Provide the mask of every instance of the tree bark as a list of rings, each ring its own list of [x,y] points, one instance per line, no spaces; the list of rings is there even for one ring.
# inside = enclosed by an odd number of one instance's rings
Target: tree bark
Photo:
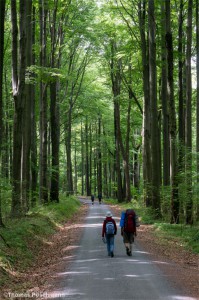
[[[186,213],[186,223],[188,224],[192,224],[193,220],[193,210],[192,187],[192,109],[191,111],[192,105],[192,88],[191,75],[192,77],[191,70],[191,58],[192,36],[192,14],[193,0],[189,0],[188,2],[188,6],[187,29],[187,36],[186,59],[186,102],[185,125],[185,134],[186,156],[186,162],[185,160],[187,190]]]
[[[146,30],[147,31],[145,22],[146,16],[146,0],[139,2],[139,28],[141,40],[142,59],[143,85],[144,96],[143,113],[143,119],[142,140],[142,144],[143,166],[143,185],[144,185],[143,189],[144,199],[146,206],[152,206],[151,181],[152,176],[151,169],[152,171],[151,164],[151,128],[150,119],[151,111],[150,106],[149,83],[149,74],[148,53],[147,42],[145,34]]]
[[[36,129],[36,125],[35,106],[36,106],[35,99],[35,88],[32,84],[31,89],[31,97],[30,95],[31,101],[31,205],[33,208],[36,204],[37,198],[37,179],[38,175],[37,168],[37,149],[36,134],[37,136]],[[32,31],[32,38],[31,36],[32,41],[32,45],[35,45],[35,32],[36,28],[35,23],[36,23],[35,16],[35,8],[33,5],[32,22],[33,20]],[[32,64],[35,65],[35,53],[32,53]],[[31,75],[34,76],[34,74]]]
[[[87,196],[90,196],[91,195],[90,182],[90,173],[89,156],[89,134],[88,123],[88,119],[86,116],[85,131],[85,146],[86,154],[85,152],[86,158],[86,162],[85,166],[86,168],[85,172],[86,178],[86,192]]]
[[[26,213],[29,209],[30,205],[29,201],[30,187],[30,160],[31,138],[31,106],[32,98],[31,100],[32,92],[32,86],[30,83],[26,83],[25,89],[25,93],[24,98],[25,98],[24,109],[23,129],[22,158],[22,203],[23,209]],[[32,37],[32,15],[31,17],[32,10],[32,0],[26,1],[26,23],[27,37]],[[26,67],[29,67],[32,63],[32,42],[31,38],[27,38],[26,47]]]
[[[179,99],[178,112],[179,126],[178,124],[179,130],[179,164],[178,162],[179,167],[179,171],[184,172],[185,170],[185,158],[184,160],[185,155],[184,151],[185,145],[185,103],[183,85],[183,76],[184,62],[184,58],[185,54],[183,50],[183,20],[184,22],[183,13],[183,6],[184,8],[183,0],[181,0],[180,3],[180,8],[178,26],[178,53],[179,57],[178,64],[178,83]]]
[[[170,184],[170,152],[169,131],[169,122],[168,103],[167,82],[167,60],[165,42],[166,28],[165,17],[165,2],[162,2],[161,6],[162,24],[162,33],[161,37],[162,41],[161,57],[162,57],[161,78],[161,93],[162,109],[163,141],[163,182],[164,186],[169,186]]]
[[[122,186],[122,179],[120,165],[120,155],[121,147],[120,149],[121,144],[119,138],[120,140],[119,134],[120,136],[120,110],[119,105],[120,107],[119,101],[121,84],[121,80],[120,67],[121,69],[120,62],[116,62],[115,60],[115,56],[116,48],[115,41],[111,41],[111,62],[110,67],[112,86],[113,97],[114,107],[114,120],[115,140],[115,161],[117,177],[117,197],[119,202],[123,201],[124,199],[123,191]]]
[[[50,201],[54,201],[58,203],[59,201],[59,155],[60,133],[60,117],[58,101],[57,97],[58,91],[58,79],[55,77],[50,85],[50,111],[51,133],[51,140],[52,158],[51,167],[52,171],[51,173],[50,196]],[[59,63],[61,54],[59,50],[58,58],[56,61],[56,46],[58,39],[61,46],[62,40],[62,30],[58,33],[56,29],[57,9],[57,0],[53,12],[52,24],[51,29],[51,67],[54,68],[56,67],[59,68]]]
[[[199,187],[199,52],[198,50],[196,55],[197,61],[196,65],[197,75],[197,97],[197,118],[196,122],[197,126],[196,142],[197,160],[197,184]],[[196,1],[196,49],[199,49],[199,1],[197,0]],[[199,220],[199,201],[197,201],[197,210],[196,217],[197,215],[197,220]]]
[[[4,132],[3,113],[3,77],[4,53],[4,30],[5,10],[5,6],[6,2],[7,1],[4,0],[0,1],[0,159],[2,164],[2,151],[4,136]],[[2,187],[0,184],[0,227],[4,226],[2,218],[1,200],[2,196]]]
[[[160,216],[160,150],[159,131],[158,127],[157,100],[157,82],[156,59],[156,49],[155,26],[156,28],[155,19],[154,0],[149,0],[148,2],[149,26],[148,31],[149,29],[149,89],[151,108],[151,141],[152,171],[152,206],[155,210],[157,218]]]
[[[47,137],[48,126],[47,119],[47,83],[43,82],[41,82],[40,87],[40,181],[40,189],[39,194],[40,202],[43,203],[48,203],[48,199],[47,168],[47,142],[48,144]],[[47,24],[46,20],[47,18],[46,0],[40,0],[40,44],[41,48],[40,53],[40,66],[44,68],[46,67],[46,54],[47,32],[46,28]]]
[[[102,195],[102,160],[101,143],[101,118],[99,115],[98,120],[98,134],[97,143],[98,147],[97,152],[97,162],[98,166],[97,181],[98,194]]]
[[[19,49],[18,48],[18,32],[17,17],[16,0],[11,0],[11,10],[12,32],[12,88],[15,106],[14,120],[13,141],[13,181],[12,200],[11,213],[12,217],[18,217],[22,215],[21,190],[22,155],[22,129],[24,116],[23,111],[24,111],[25,97],[25,82],[26,60],[26,20],[26,0],[21,0],[19,4],[19,28],[20,34],[19,45]],[[19,75],[18,72],[18,60],[19,62]],[[18,50],[19,50],[19,58],[18,57]]]
[[[170,160],[171,160],[170,164],[171,174],[170,173],[171,179],[171,187],[172,191],[171,198],[171,223],[179,223],[179,203],[178,192],[177,171],[178,173],[177,164],[177,156],[176,141],[177,143],[176,136],[176,122],[175,103],[174,96],[173,73],[173,40],[170,23],[170,1],[165,1],[166,17],[166,37],[165,35],[166,40],[167,54],[168,76],[167,85],[169,104],[170,126]]]

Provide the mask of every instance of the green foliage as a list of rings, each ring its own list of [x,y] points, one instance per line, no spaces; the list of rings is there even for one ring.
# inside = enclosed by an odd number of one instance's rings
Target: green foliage
[[[159,230],[156,230],[156,234],[159,236],[167,236],[170,240],[172,239],[183,247],[190,249],[195,253],[199,253],[199,226],[190,226],[179,224],[171,224],[173,225],[166,223],[155,223],[155,228]]]

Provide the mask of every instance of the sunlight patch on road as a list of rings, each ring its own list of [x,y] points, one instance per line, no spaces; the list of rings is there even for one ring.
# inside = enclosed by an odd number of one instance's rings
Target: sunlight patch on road
[[[85,218],[87,219],[101,219],[105,218],[104,215],[100,215],[98,216],[89,216]]]
[[[84,260],[76,260],[75,263],[80,263],[87,262],[98,261],[101,259],[86,259]]]
[[[63,276],[68,275],[66,276],[73,275],[80,275],[85,274],[89,274],[92,272],[86,271],[70,271],[68,272],[63,272],[57,273],[57,276]]]
[[[170,265],[170,263],[161,261],[152,261],[155,263],[161,264]]]
[[[170,296],[172,297],[168,299],[179,300],[197,300],[197,298],[195,298],[187,296],[179,296],[175,295],[177,296]]]
[[[125,277],[130,277],[137,278],[142,276],[136,275],[125,275]]]
[[[83,224],[80,226],[78,227],[87,228],[91,228],[102,227],[102,224],[97,223],[93,223],[91,224]]]
[[[150,254],[150,253],[145,251],[141,251],[135,250],[134,252],[142,254]]]

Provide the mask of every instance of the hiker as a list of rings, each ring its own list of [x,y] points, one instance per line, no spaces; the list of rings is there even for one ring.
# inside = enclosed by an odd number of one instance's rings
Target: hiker
[[[132,256],[132,245],[134,241],[134,237],[137,236],[136,227],[136,214],[134,210],[132,209],[128,209],[124,212],[122,212],[121,217],[120,223],[121,229],[121,234],[123,237],[123,242],[125,246],[126,250],[126,254],[129,256]]]
[[[100,192],[98,195],[99,204],[101,204],[102,196]]]
[[[105,236],[106,237],[106,241],[107,245],[108,256],[114,257],[114,237],[117,233],[117,226],[115,221],[112,217],[112,215],[110,211],[109,210],[106,214],[106,218],[103,223],[102,232],[102,237],[103,241]]]
[[[93,206],[94,204],[94,195],[91,195],[91,200]]]

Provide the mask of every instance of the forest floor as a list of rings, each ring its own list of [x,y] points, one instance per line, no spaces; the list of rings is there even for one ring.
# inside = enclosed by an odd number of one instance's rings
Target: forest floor
[[[66,257],[71,258],[75,249],[78,245],[81,236],[84,220],[88,210],[88,205],[82,205],[79,213],[74,215],[73,218],[68,221],[52,236],[45,243],[40,249],[37,256],[37,259],[31,267],[23,272],[13,272],[10,276],[9,283],[5,286],[1,292],[0,299],[18,298],[21,293],[21,299],[27,299],[31,297],[33,299],[45,299],[45,294],[44,292],[53,290],[56,273],[67,269],[67,260],[63,258]],[[152,225],[141,225],[138,231],[137,242],[142,246],[143,250],[149,253],[152,259],[172,281],[176,286],[182,290],[186,290],[190,296],[198,300],[199,290],[199,255],[191,253],[190,251],[184,249],[178,242],[171,241],[158,238]],[[112,205],[111,210],[113,214],[119,218],[121,210],[119,207]],[[34,243],[32,246],[34,252]]]

